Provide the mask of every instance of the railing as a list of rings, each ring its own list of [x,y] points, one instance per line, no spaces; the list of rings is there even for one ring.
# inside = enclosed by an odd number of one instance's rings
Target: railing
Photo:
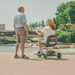
[[[5,36],[10,35],[15,35],[15,32],[0,32],[0,36],[4,36],[7,35]],[[38,37],[37,33],[33,31],[28,31],[29,33],[30,38],[32,36]]]

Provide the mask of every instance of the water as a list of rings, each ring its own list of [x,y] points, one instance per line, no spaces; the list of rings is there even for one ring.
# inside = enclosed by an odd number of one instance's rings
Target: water
[[[4,45],[0,45],[0,53],[15,53],[15,48],[16,44],[2,44]],[[33,49],[29,48],[25,48],[25,53],[28,54],[33,54],[37,52],[39,50],[37,49],[31,48]],[[21,49],[19,47],[18,53],[21,53]],[[27,43],[24,45],[28,45],[33,43]]]
[[[3,44],[5,45],[0,45],[0,53],[15,53],[15,45],[17,44]],[[64,55],[75,55],[75,48],[69,48],[65,49],[54,49],[56,52],[57,54],[59,52]],[[38,49],[36,48],[25,48],[25,53],[28,54],[33,54],[38,52]],[[18,53],[21,53],[21,50],[20,47]],[[26,43],[26,45],[33,44],[31,43]],[[45,50],[44,51],[45,53]]]

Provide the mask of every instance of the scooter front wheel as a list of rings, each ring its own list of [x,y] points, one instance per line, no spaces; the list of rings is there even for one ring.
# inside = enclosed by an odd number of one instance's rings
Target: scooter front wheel
[[[61,57],[61,53],[57,53],[57,58],[60,59]]]
[[[40,58],[41,57],[40,50],[37,54],[38,57]]]
[[[43,54],[44,59],[47,59],[47,54]]]

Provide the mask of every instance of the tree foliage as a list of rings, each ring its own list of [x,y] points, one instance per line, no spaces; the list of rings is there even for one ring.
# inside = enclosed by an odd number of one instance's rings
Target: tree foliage
[[[40,24],[40,21],[39,23],[35,22],[36,23],[30,23],[29,25],[27,24],[28,31],[29,30],[31,30],[39,28],[43,28],[45,25],[43,20]]]
[[[75,22],[75,1],[69,1],[71,2],[63,3],[57,7],[57,11],[56,15],[55,22],[57,26],[63,23],[65,24],[68,23],[68,18],[70,18],[72,24],[74,24]]]
[[[59,15],[57,15],[56,19],[55,17],[55,21],[58,25],[63,24],[67,24],[68,22],[68,18],[70,17],[67,13],[63,12],[64,13],[59,13]]]

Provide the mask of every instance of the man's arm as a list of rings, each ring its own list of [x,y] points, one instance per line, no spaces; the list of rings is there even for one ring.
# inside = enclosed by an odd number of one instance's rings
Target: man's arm
[[[16,28],[14,24],[14,29],[16,33]]]
[[[24,28],[26,32],[27,37],[29,34],[28,32],[26,23],[23,23]]]

